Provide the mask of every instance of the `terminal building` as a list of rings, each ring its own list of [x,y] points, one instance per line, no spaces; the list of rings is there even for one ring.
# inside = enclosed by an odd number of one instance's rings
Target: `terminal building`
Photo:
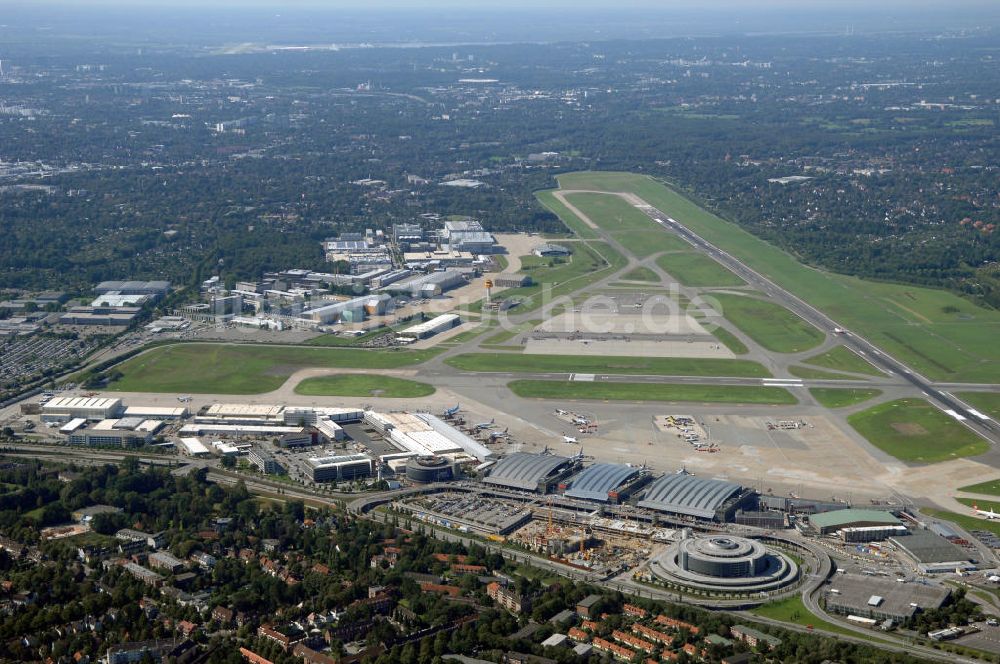
[[[513,490],[548,493],[577,468],[577,462],[573,459],[556,455],[519,452],[503,458],[494,465],[483,481],[487,484]]]
[[[571,498],[615,504],[627,500],[631,494],[650,480],[651,476],[641,468],[623,464],[597,463],[570,478],[566,483],[567,489],[564,495]]]
[[[699,478],[685,473],[679,473],[662,477],[650,484],[638,506],[660,512],[717,521],[729,521],[743,504],[752,501],[754,493],[735,483],[720,480]]]

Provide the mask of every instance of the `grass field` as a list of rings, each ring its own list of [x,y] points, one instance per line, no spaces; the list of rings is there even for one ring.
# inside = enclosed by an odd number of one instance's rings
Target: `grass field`
[[[876,389],[836,388],[810,388],[811,395],[823,406],[829,408],[840,408],[854,405],[871,399],[881,395],[883,391]]]
[[[514,372],[525,373],[548,372],[641,375],[705,376],[756,377],[764,378],[772,376],[765,367],[756,362],[736,359],[620,357],[539,355],[528,355],[512,356],[508,354],[486,353],[469,353],[446,358],[445,363],[459,370],[481,372]]]
[[[584,239],[596,239],[598,236],[597,232],[581,220],[553,195],[552,191],[542,191],[536,193],[536,197],[541,204],[557,215],[566,226],[578,237]]]
[[[912,286],[868,281],[818,270],[801,264],[794,257],[712,214],[679,193],[644,175],[608,172],[583,172],[560,175],[558,179],[561,188],[632,192],[755,269],[931,379],[1000,383],[1000,345],[993,342],[1000,334],[1000,312],[982,308],[948,291]]]
[[[1000,497],[1000,479],[998,479],[961,487],[957,490],[961,491],[986,495],[992,495]]]
[[[162,346],[128,360],[117,368],[123,376],[108,387],[113,391],[240,394],[259,394],[275,390],[283,384],[292,373],[304,368],[354,368],[385,369],[414,365],[433,357],[438,350],[391,350],[387,351],[296,346],[269,346],[192,343]]]
[[[955,499],[959,502],[971,508],[976,508],[985,511],[993,511],[1000,515],[1000,502],[995,501],[956,497]]]
[[[750,613],[766,618],[792,624],[804,626],[811,626],[815,628],[837,633],[850,635],[854,634],[851,630],[820,618],[809,612],[804,605],[800,595],[794,595],[783,599],[770,602],[751,610]]]
[[[666,254],[656,259],[657,265],[685,286],[698,287],[714,287],[741,286],[745,285],[745,281],[715,261],[702,253],[689,251],[676,253]]]
[[[720,293],[715,293],[711,296],[716,299],[721,307],[720,313],[744,333],[764,348],[773,352],[790,353],[805,351],[818,345],[824,340],[824,334],[785,308],[771,302],[743,296]]]
[[[853,380],[856,378],[844,374],[836,373],[815,368],[796,365],[792,365],[788,367],[789,373],[796,377],[806,379],[841,380]]]
[[[883,375],[875,367],[845,346],[837,346],[828,351],[804,360],[804,363],[833,370],[876,376]]]
[[[621,280],[657,283],[661,282],[659,276],[652,270],[646,267],[640,266],[620,276]]]
[[[493,345],[502,344],[514,338],[519,334],[532,330],[542,323],[542,319],[529,320],[507,329],[503,329],[496,333],[484,339],[482,343],[485,345]]]
[[[425,383],[395,377],[369,374],[343,374],[332,376],[314,377],[303,380],[294,388],[297,394],[309,396],[375,396],[389,398],[413,398],[431,395],[436,391],[434,387]]]
[[[660,252],[689,250],[691,246],[677,237],[666,233],[643,213],[619,196],[589,193],[567,194],[567,199],[578,209],[604,230],[616,241],[638,258],[644,258]]]
[[[533,380],[516,380],[507,385],[519,397],[566,400],[571,399],[721,403],[784,405],[793,405],[798,402],[793,395],[783,388],[763,387],[692,385],[632,383],[588,382]]]
[[[744,355],[750,351],[743,342],[727,329],[719,326],[706,326],[716,338],[732,352],[737,355]]]
[[[961,399],[982,413],[996,419],[1000,419],[1000,393],[990,392],[961,392],[957,394]]]
[[[923,399],[902,399],[881,404],[847,417],[851,426],[878,448],[903,461],[930,463],[981,454],[989,450],[989,444],[974,433]]]

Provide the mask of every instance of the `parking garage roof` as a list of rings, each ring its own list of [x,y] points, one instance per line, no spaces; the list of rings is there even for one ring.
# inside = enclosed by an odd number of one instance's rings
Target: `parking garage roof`
[[[543,479],[550,476],[557,470],[570,462],[570,458],[554,455],[526,453],[515,453],[498,461],[489,476],[484,479],[485,483],[525,490],[535,490]]]
[[[685,474],[674,474],[662,477],[651,484],[639,506],[656,510],[705,518],[713,518],[720,507],[731,497],[742,489],[740,485],[726,481],[701,478]]]
[[[641,469],[622,464],[598,463],[589,467],[572,478],[570,489],[564,493],[568,497],[588,500],[607,501],[609,492],[620,486],[638,474]]]

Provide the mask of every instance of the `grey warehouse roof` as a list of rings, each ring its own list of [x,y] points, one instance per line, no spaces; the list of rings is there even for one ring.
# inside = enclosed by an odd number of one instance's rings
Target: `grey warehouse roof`
[[[641,507],[704,518],[713,518],[720,507],[734,494],[743,489],[740,485],[720,480],[706,479],[684,474],[666,475],[655,481],[646,492],[644,499],[637,504]]]
[[[499,461],[489,476],[484,479],[485,483],[525,490],[535,490],[541,480],[549,476],[556,470],[569,462],[569,458],[560,456],[526,453],[515,453]]]
[[[608,501],[608,492],[618,487],[639,473],[640,469],[620,464],[596,463],[572,478],[571,488],[564,493],[567,497],[589,500]]]

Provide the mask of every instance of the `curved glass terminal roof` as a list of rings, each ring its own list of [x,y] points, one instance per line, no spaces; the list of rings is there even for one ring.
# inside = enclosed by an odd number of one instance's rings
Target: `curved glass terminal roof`
[[[608,501],[608,493],[628,481],[639,473],[640,469],[621,464],[598,463],[589,467],[572,479],[571,488],[564,493],[568,497],[589,500]]]
[[[569,462],[569,458],[555,455],[524,453],[515,453],[498,461],[491,473],[483,482],[490,484],[525,490],[533,490],[537,489],[539,482]]]
[[[718,509],[731,497],[742,489],[740,485],[720,480],[706,479],[684,474],[666,475],[652,483],[646,492],[643,500],[638,503],[640,507],[709,519],[714,517]]]

